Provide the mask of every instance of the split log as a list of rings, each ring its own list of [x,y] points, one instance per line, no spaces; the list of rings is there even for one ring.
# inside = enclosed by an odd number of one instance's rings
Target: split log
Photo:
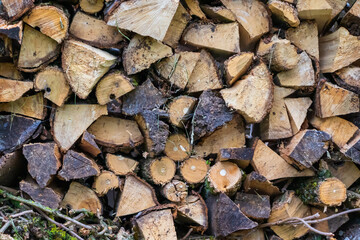
[[[359,85],[360,79],[360,67],[353,66],[349,66],[339,70],[335,72],[338,77],[334,78],[336,82],[339,86],[356,93],[356,94],[360,94],[360,83]]]
[[[341,12],[345,7],[347,4],[346,0],[326,0],[331,7],[332,9],[331,20],[330,25],[333,22],[336,17],[338,17]],[[329,26],[328,24],[327,28]]]
[[[190,25],[186,28],[184,32],[183,39],[184,43],[199,48],[206,48],[220,54],[231,54],[240,53],[240,42],[239,27],[237,22],[232,23],[220,24],[208,24],[194,23]]]
[[[360,7],[360,2],[358,1],[357,0],[348,12],[347,12],[341,21],[341,25],[345,26],[350,32],[352,35],[359,36],[360,34],[359,30],[360,20],[360,13],[359,15]]]
[[[241,48],[242,51],[246,50],[250,50],[254,47],[256,43],[265,33],[269,32],[270,28],[270,16],[266,7],[263,3],[257,0],[254,1],[250,0],[232,1],[234,0],[220,0],[225,6],[227,8],[235,14],[237,20],[240,24]]]
[[[149,208],[158,205],[154,190],[149,184],[134,175],[130,174],[126,176],[125,184],[123,189],[119,200],[118,205],[116,216],[120,217],[133,214]]]
[[[185,2],[189,10],[190,14],[196,16],[201,19],[204,19],[205,21],[206,17],[204,13],[203,14],[201,7],[200,9],[199,1],[197,0],[185,0]]]
[[[144,162],[142,166],[142,176],[148,181],[154,184],[158,185],[162,185],[162,186],[171,181],[175,175],[176,170],[176,166],[174,161],[167,157],[162,157],[158,159],[149,159]]]
[[[0,19],[0,34],[4,34],[5,35],[9,38],[15,40],[20,44],[21,44],[23,35],[23,21],[20,21],[16,23],[11,23],[4,21],[2,24],[2,19]]]
[[[152,38],[148,37],[144,37],[140,35],[135,35],[131,40],[129,44],[123,53],[123,65],[126,72],[129,75],[137,73],[149,68],[152,64],[166,57],[170,57],[172,54],[172,49],[166,45]]]
[[[0,76],[1,76],[5,78],[16,80],[22,80],[23,78],[22,74],[21,73],[16,67],[16,65],[11,62],[2,62],[0,66]],[[1,85],[3,85],[2,83]]]
[[[206,5],[202,5],[200,6],[203,12],[210,18],[216,21],[227,23],[236,21],[235,15],[228,9],[223,6],[214,6]]]
[[[0,78],[0,102],[10,102],[18,100],[22,95],[28,91],[33,88],[33,82],[29,81],[22,81],[14,80],[10,79]]]
[[[328,165],[331,175],[335,177],[345,184],[346,188],[349,188],[353,183],[357,181],[358,178],[360,178],[360,171],[359,169],[353,162],[349,161],[344,161],[341,165],[335,164],[334,165],[330,164]]]
[[[21,71],[30,72],[34,72],[44,67],[56,59],[60,52],[60,45],[54,40],[31,27],[25,24],[21,47],[17,65]]]
[[[180,167],[180,173],[184,180],[189,184],[195,184],[204,182],[206,176],[209,169],[209,166],[204,159],[200,158],[190,158],[184,161],[183,161]]]
[[[108,171],[102,171],[99,175],[94,178],[94,182],[92,186],[92,187],[96,193],[100,196],[103,196],[108,193],[111,189],[115,189],[119,187],[119,180],[117,176],[112,172]]]
[[[82,10],[86,12],[86,13],[93,14],[100,12],[103,9],[104,5],[104,0],[79,0],[79,4]]]
[[[219,89],[223,87],[222,81],[219,76],[215,62],[211,54],[204,50],[201,49],[199,59],[194,68],[190,76],[189,75],[188,83],[186,87],[188,93],[194,93],[204,91],[208,89]]]
[[[347,144],[344,145],[340,150],[345,156],[349,158],[354,162],[358,164],[360,164],[360,132],[358,131],[357,131]]]
[[[220,149],[217,160],[220,161],[226,161],[228,160],[236,164],[241,168],[244,169],[249,165],[251,160],[252,160],[254,152],[254,149],[250,148],[242,147],[244,148],[224,148]]]
[[[298,10],[298,15],[300,19],[305,19],[309,20],[313,19],[316,21],[318,28],[319,33],[321,33],[326,25],[331,21],[332,13],[332,8],[330,4],[325,0],[319,0],[315,2],[310,0],[298,0],[296,4],[297,12]]]
[[[247,175],[243,184],[243,187],[246,193],[252,193],[263,194],[268,195],[272,197],[273,196],[280,195],[281,192],[280,192],[279,188],[275,186],[263,176],[258,173],[254,171]]]
[[[2,0],[1,9],[3,14],[0,16],[10,21],[14,21],[21,17],[21,16],[34,6],[34,1],[32,0]]]
[[[72,150],[69,150],[64,156],[62,169],[59,171],[58,176],[62,179],[66,181],[77,179],[84,178],[92,176],[96,176],[100,174],[100,170],[98,166],[93,159],[87,157],[85,154],[76,152]]]
[[[172,202],[184,202],[188,195],[188,188],[185,182],[183,182],[175,179],[166,184],[161,188],[161,194],[168,200]]]
[[[182,128],[184,128],[186,124],[187,120],[189,120],[194,109],[197,99],[193,97],[184,95],[182,95],[175,98],[169,103],[168,107],[169,119],[170,123],[177,127]]]
[[[235,109],[239,113],[244,117],[247,123],[257,123],[263,120],[263,118],[267,115],[271,108],[273,99],[273,88],[272,78],[269,71],[264,63],[260,61],[260,64],[255,67],[250,71],[248,75],[244,76],[242,80],[237,82],[230,88],[221,90],[220,92],[228,107]]]
[[[63,11],[63,9],[54,6],[48,5],[39,5],[32,9],[23,19],[24,22],[34,28],[38,27],[42,33],[48,36],[53,39],[60,44],[64,40],[67,35],[69,26],[69,17],[67,13]]]
[[[60,205],[60,207],[65,208],[70,208],[74,210],[78,210],[85,209],[93,213],[94,214],[102,213],[102,205],[99,199],[93,190],[77,182],[73,181],[70,185],[70,186],[66,194]]]
[[[360,108],[358,95],[354,93],[343,88],[341,88],[336,85],[326,81],[326,79],[321,79],[317,87],[315,102],[315,111],[317,116],[324,118],[341,115],[345,115],[351,113],[359,112]]]
[[[230,196],[234,195],[240,187],[242,178],[242,173],[240,169],[236,164],[229,162],[218,162],[211,167],[207,175],[207,180],[209,184],[210,189],[215,193],[224,193]]]
[[[270,197],[266,195],[252,194],[242,193],[238,192],[234,201],[239,207],[242,212],[248,217],[251,219],[257,220],[261,220],[268,219],[270,215],[271,210],[270,201]]]
[[[20,175],[21,176],[26,168],[26,161],[23,156],[20,149],[11,153],[9,153],[5,154],[0,157],[0,181],[3,186],[11,186],[18,183],[17,179]]]
[[[89,153],[91,156],[95,157],[102,153],[95,141],[95,136],[85,131],[82,136],[80,142],[78,146],[85,152]]]
[[[47,67],[37,74],[34,80],[34,88],[38,91],[45,90],[44,97],[48,99],[54,103],[58,106],[62,106],[67,99],[71,92],[70,87],[67,81],[63,70],[57,67]]]
[[[251,164],[256,171],[268,179],[268,180],[272,180],[284,178],[302,177],[309,176],[313,176],[314,172],[309,169],[302,171],[298,171],[277,154],[270,148],[264,144],[260,139],[255,144],[255,149],[253,158]]]
[[[36,181],[40,188],[43,188],[50,184],[50,183],[56,175],[61,165],[61,155],[60,151],[58,147],[55,143],[35,143],[33,144],[24,144],[22,152],[26,159],[27,159],[28,165],[27,169],[30,174]]]
[[[258,224],[252,221],[244,215],[236,204],[224,193],[219,193],[221,194],[215,196],[211,195],[206,201],[207,206],[209,211],[209,223],[210,232],[216,236],[214,237],[225,237],[234,232],[241,230],[254,229]]]
[[[117,175],[119,175],[123,176],[129,173],[137,172],[136,171],[139,163],[133,159],[119,155],[107,154],[106,157],[106,167]]]
[[[116,99],[135,89],[131,82],[131,79],[129,78],[121,72],[119,71],[114,71],[104,76],[99,82],[96,87],[96,97],[100,105],[104,105],[115,99]]]
[[[63,152],[66,152],[77,140],[94,121],[103,115],[107,115],[107,111],[106,106],[94,105],[78,105],[66,104],[61,107],[56,109],[54,115],[52,123],[52,134],[56,142]]]
[[[182,161],[190,157],[191,151],[191,146],[188,139],[187,138],[184,134],[177,133],[169,136],[166,142],[164,152],[166,156],[175,161]]]
[[[272,0],[267,3],[270,10],[275,17],[277,19],[288,24],[288,25],[292,27],[296,27],[299,26],[300,22],[297,11],[294,6],[290,4],[280,0]]]
[[[224,62],[224,68],[226,76],[226,82],[228,86],[230,86],[237,81],[240,77],[246,73],[253,61],[254,55],[254,54],[250,52],[247,52],[243,53],[232,56]]]
[[[81,42],[73,40],[67,40],[64,44],[62,54],[62,67],[66,75],[66,77],[73,91],[79,98],[84,99],[89,95],[93,88],[100,79],[109,69],[116,61],[116,57],[106,52]]]
[[[299,132],[306,118],[308,110],[312,103],[311,99],[307,97],[303,97],[305,98],[286,98],[284,99],[286,108],[288,113],[291,125],[291,127],[293,135],[294,135]]]
[[[106,147],[106,151],[113,153],[120,150],[121,151],[128,152],[136,146],[140,145],[143,141],[143,137],[140,131],[138,126],[135,121],[131,120],[124,119],[112,117],[102,116],[97,120],[88,128],[88,132],[94,135],[96,143],[102,146]]]
[[[302,201],[297,197],[293,191],[288,191],[276,200],[273,204],[270,216],[268,220],[269,223],[278,222],[276,221],[283,220],[288,218],[295,217],[302,218],[310,215],[310,208],[306,205],[304,205]],[[271,226],[271,229],[280,237],[285,240],[291,240],[295,238],[298,238],[306,234],[310,230],[306,226],[302,225],[295,225],[288,224],[284,225],[276,226]]]

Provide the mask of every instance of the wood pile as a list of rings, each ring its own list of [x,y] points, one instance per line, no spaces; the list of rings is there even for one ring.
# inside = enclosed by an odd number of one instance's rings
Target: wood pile
[[[23,195],[47,207],[63,211],[91,212],[100,219],[107,218],[123,228],[105,228],[107,239],[210,239],[215,238],[260,240],[271,239],[354,239],[359,236],[360,178],[360,0],[180,0],[1,0],[0,5],[0,186],[21,189]],[[70,233],[76,233],[77,239],[86,239],[90,233],[79,227],[72,226]],[[0,233],[14,234],[10,229],[0,228]]]

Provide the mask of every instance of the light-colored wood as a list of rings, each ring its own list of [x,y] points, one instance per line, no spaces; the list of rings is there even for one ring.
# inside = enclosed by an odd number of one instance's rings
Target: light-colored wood
[[[70,94],[71,92],[70,87],[66,79],[64,72],[60,68],[56,67],[51,67],[49,66],[37,74],[34,80],[34,88],[38,91],[45,90],[44,97],[48,99],[54,103],[58,106],[62,106]]]
[[[180,167],[180,172],[182,176],[187,183],[192,184],[200,183],[204,181],[208,171],[209,167],[204,159],[200,158],[189,158],[182,163]]]
[[[80,210],[84,208],[85,209],[95,214],[100,213],[101,215],[102,211],[102,205],[99,199],[95,193],[94,191],[79,183],[74,181],[70,185],[69,189],[66,194],[62,202],[61,203],[61,207],[65,208],[69,207],[74,210]]]
[[[45,110],[46,101],[44,98],[42,93],[37,94],[26,97],[22,97],[15,101],[6,103],[0,103],[0,111],[4,111],[8,112],[15,113],[34,118],[39,119],[44,119],[46,115],[46,108]]]
[[[334,73],[341,79],[335,78],[336,83],[345,88],[358,94],[360,93],[360,67],[354,66],[351,66],[340,69]]]
[[[121,72],[120,71],[116,71],[107,74],[100,80],[96,87],[96,95],[98,102],[100,105],[104,105],[113,100],[118,98],[135,89],[131,82],[131,79],[129,78]]]
[[[62,68],[65,73],[69,83],[73,91],[79,98],[84,99],[89,95],[93,88],[100,79],[109,69],[116,61],[116,57],[106,52],[96,48],[90,46],[81,42],[73,40],[66,40],[63,47],[62,58]]]
[[[103,115],[107,115],[107,110],[106,106],[94,105],[85,105],[67,104],[55,110],[54,120],[52,122],[52,132],[54,139],[58,144],[62,151],[67,151],[76,141],[93,122],[98,118]]]
[[[96,157],[100,154],[102,153],[100,149],[96,143],[94,139],[95,137],[91,134],[86,131],[85,131],[82,136],[80,142],[78,146],[85,152],[89,153],[91,156]]]
[[[266,65],[262,62],[250,71],[248,75],[244,76],[241,81],[237,81],[231,88],[224,89],[220,91],[220,92],[228,107],[235,109],[239,113],[244,117],[247,123],[257,123],[263,120],[263,118],[267,115],[271,108],[273,99],[273,86],[272,77]]]
[[[298,0],[296,4],[296,6],[298,13],[299,18],[302,19],[309,20],[313,19],[317,22],[319,32],[322,32],[326,24],[327,25],[331,20],[332,12],[332,8],[329,3],[325,0],[319,0],[315,1],[307,0]]]
[[[34,1],[32,0],[2,0],[2,6],[3,10],[6,14],[6,16],[5,17],[9,19],[7,20],[13,21],[19,18],[31,8],[34,6]]]
[[[360,171],[359,169],[353,162],[349,161],[343,161],[345,162],[341,165],[332,165],[330,164],[328,165],[331,175],[335,177],[345,184],[346,188],[349,188],[359,177],[360,179]]]
[[[240,77],[246,73],[253,61],[254,55],[252,52],[247,52],[243,53],[232,56],[224,62],[224,66],[226,77],[226,83],[230,86],[237,81]]]
[[[182,161],[186,159],[190,156],[191,152],[191,146],[189,141],[185,135],[180,133],[176,133],[169,136],[166,142],[165,149],[164,151],[165,155],[175,161]]]
[[[194,23],[190,25],[185,31],[183,37],[183,41],[187,44],[200,48],[206,48],[215,52],[220,53],[229,54],[240,53],[240,42],[239,27],[237,22],[232,23],[220,24],[208,24]]]
[[[10,79],[0,78],[0,102],[8,102],[15,101],[22,97],[22,95],[28,91],[33,88],[33,82],[27,81],[19,81]]]
[[[143,175],[144,179],[145,179],[150,182],[157,185],[162,185],[162,186],[171,181],[175,175],[176,170],[176,166],[175,162],[171,159],[167,157],[160,157],[162,158],[155,159],[151,159],[147,160],[143,163],[142,170]]]
[[[360,59],[360,40],[355,36],[351,35],[347,29],[341,26],[337,31],[334,32],[322,37],[319,39],[320,53],[320,67],[322,72],[325,73],[334,72],[340,69],[349,65],[359,59]]]
[[[270,30],[270,17],[268,13],[265,5],[261,2],[257,0],[242,0],[238,1],[230,0],[221,0],[225,7],[234,13],[238,22],[240,23],[241,49],[243,51],[252,49],[257,41],[266,33]]]
[[[155,65],[156,69],[160,76],[166,79],[172,85],[178,88],[183,89],[185,88],[192,73],[200,57],[200,53],[194,52],[179,52],[181,53],[176,53],[172,56],[164,59]]]
[[[200,92],[209,89],[218,89],[222,88],[222,81],[219,76],[217,70],[214,60],[210,53],[204,50],[201,50],[199,59],[194,68],[193,71],[188,80],[187,88],[187,92],[190,93]]]
[[[129,0],[131,1],[122,2],[118,8],[108,17],[107,24],[111,26],[117,26],[122,29],[130,30],[143,36],[149,36],[159,41],[163,41],[166,35],[172,20],[176,12],[179,5],[179,1],[173,0],[166,0],[162,1],[154,0]]]
[[[191,224],[189,225],[195,228],[193,229],[202,232],[206,230],[208,226],[208,210],[206,205],[204,201],[199,194],[195,194],[197,195],[189,195],[184,201],[177,205],[178,215],[175,222],[186,223]]]
[[[127,175],[124,187],[121,194],[118,205],[116,216],[119,217],[130,215],[139,212],[148,208],[156,206],[158,203],[156,198],[155,193],[152,187],[144,181],[134,175]]]
[[[104,6],[104,0],[79,0],[79,3],[82,10],[88,13],[93,14],[101,11]]]
[[[332,8],[331,21],[337,17],[344,8],[346,6],[347,2],[346,0],[326,0],[331,7]]]
[[[108,153],[106,156],[106,164],[107,168],[117,175],[123,176],[129,173],[132,173],[136,171],[139,163],[135,160],[121,155],[115,155]]]
[[[94,179],[94,183],[93,183],[92,187],[96,193],[100,196],[102,196],[112,189],[115,189],[119,187],[119,180],[117,176],[112,172],[108,171],[102,171],[98,177],[97,175]]]
[[[170,103],[168,107],[169,119],[170,123],[178,127],[183,128],[186,124],[187,120],[189,120],[191,114],[195,106],[197,100],[196,98],[184,95],[182,95],[173,99],[171,103]]]
[[[163,58],[168,57],[172,55],[172,49],[168,46],[150,37],[144,37],[140,35],[135,35],[131,40],[129,44],[123,53],[123,65],[125,70],[127,74],[131,75],[139,72],[150,67],[152,63],[154,63]]]
[[[272,180],[284,178],[302,177],[309,176],[313,176],[314,172],[309,169],[302,171],[298,171],[284,160],[284,159],[277,154],[270,148],[264,144],[261,140],[257,140],[253,158],[251,164],[257,172],[265,177],[269,180]]]
[[[206,19],[206,17],[204,13],[200,7],[199,5],[199,1],[197,0],[185,0],[185,2],[189,10],[190,14],[196,16],[201,19]]]
[[[182,202],[187,198],[188,194],[188,188],[185,182],[184,182],[177,180],[174,179],[161,188],[161,194],[167,199],[172,202]]]
[[[22,80],[23,78],[22,74],[21,73],[12,62],[2,62],[0,65],[0,76],[5,78],[17,80]]]
[[[67,14],[61,9],[57,7],[49,5],[39,5],[32,9],[23,19],[23,21],[33,27],[33,28],[38,27],[42,33],[50,37],[59,43],[63,41],[67,35],[68,30],[69,26],[69,20]]]
[[[207,16],[214,20],[215,20],[226,23],[229,22],[235,22],[236,20],[235,15],[228,9],[223,6],[215,6],[205,5],[201,5],[200,7]]]
[[[312,104],[312,100],[308,97],[303,97],[305,98],[286,98],[284,99],[286,108],[287,110],[291,125],[292,133],[295,134],[300,131],[301,127],[304,122],[306,118],[308,109],[311,105]]]
[[[267,3],[270,10],[275,17],[291,26],[291,27],[295,27],[299,26],[300,22],[297,11],[294,6],[290,4],[280,0],[272,0]]]
[[[258,173],[254,171],[247,175],[243,184],[243,187],[245,192],[261,194],[272,196],[280,195],[281,193],[278,187],[274,185],[263,176]]]

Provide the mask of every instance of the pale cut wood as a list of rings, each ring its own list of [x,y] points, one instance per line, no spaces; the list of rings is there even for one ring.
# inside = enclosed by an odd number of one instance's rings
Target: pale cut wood
[[[27,81],[19,81],[10,79],[0,78],[0,102],[10,102],[15,101],[22,97],[22,95],[28,91],[33,88],[33,82]]]
[[[180,171],[181,175],[186,182],[190,184],[194,184],[203,182],[204,181],[208,171],[209,167],[204,159],[200,158],[189,158],[182,163],[180,167]]]
[[[107,24],[111,26],[117,26],[122,29],[130,30],[143,36],[149,36],[159,41],[163,41],[165,37],[170,25],[179,5],[179,0],[166,0],[162,1],[154,0],[129,0],[131,1],[122,2],[118,8],[108,17]]]
[[[191,152],[191,146],[189,141],[185,135],[180,133],[176,133],[171,135],[167,139],[164,151],[165,155],[175,161],[182,161],[186,159],[190,156]]]
[[[306,118],[308,109],[311,105],[312,104],[312,100],[307,97],[303,97],[305,98],[286,98],[284,99],[286,107],[289,117],[293,134],[295,134],[300,131],[301,127],[304,122]]]
[[[322,37],[319,39],[320,53],[320,68],[323,73],[334,72],[342,68],[347,66],[356,61],[360,58],[360,41],[357,37],[350,34],[348,30],[341,26],[337,31],[334,32]]]
[[[204,13],[201,9],[198,0],[185,0],[185,2],[189,10],[190,14],[196,16],[201,19],[206,19],[206,17]]]
[[[316,22],[318,26],[318,31],[321,33],[326,25],[331,21],[332,12],[332,8],[330,4],[325,0],[319,0],[315,1],[307,0],[298,0],[296,4],[297,9],[299,18],[309,20],[314,19]]]
[[[200,7],[207,16],[214,20],[227,23],[228,22],[232,22],[236,21],[235,15],[228,9],[223,6],[215,6],[205,5],[201,5]]]
[[[93,122],[98,118],[103,115],[107,115],[107,110],[106,106],[94,105],[85,105],[67,104],[55,110],[54,118],[52,122],[52,132],[54,139],[63,152],[67,151],[76,141]]]
[[[19,18],[31,8],[34,6],[34,1],[32,0],[2,0],[2,9],[5,13],[5,18],[10,21],[13,21]]]
[[[0,65],[0,76],[5,78],[17,80],[22,80],[23,78],[22,74],[21,73],[16,67],[16,65],[11,62],[2,62]]]
[[[353,162],[349,161],[344,161],[342,165],[332,165],[330,164],[328,165],[331,175],[335,177],[345,184],[346,188],[349,188],[359,177],[360,179],[360,171],[358,167]]]
[[[172,49],[168,46],[150,37],[146,37],[139,35],[135,35],[131,40],[129,44],[123,53],[123,65],[125,70],[127,74],[131,75],[139,72],[150,67],[152,64],[161,59],[172,55]]]
[[[34,80],[34,86],[35,90],[39,91],[41,90],[45,90],[44,97],[48,99],[54,103],[58,106],[62,106],[70,94],[71,92],[70,87],[66,79],[64,72],[60,68],[56,67],[49,66],[37,74]]]
[[[145,161],[144,162],[142,166],[142,175],[147,181],[157,185],[159,185],[163,186],[174,178],[176,170],[176,166],[175,162],[171,159],[167,157],[160,157],[162,158],[154,159],[149,159]]]
[[[232,54],[240,52],[240,42],[239,27],[237,22],[232,23],[220,24],[208,24],[194,23],[188,26],[184,33],[183,38],[182,38],[185,43],[199,48],[206,48],[215,52],[227,54]]]
[[[339,78],[335,78],[336,83],[340,86],[344,88],[354,92],[358,94],[360,94],[360,67],[354,66],[350,66],[341,69],[335,72],[336,74]]]
[[[300,22],[297,11],[294,6],[290,4],[280,0],[272,0],[267,3],[270,10],[275,17],[284,22],[285,22],[292,27],[296,27],[299,26]]]
[[[337,17],[342,10],[343,10],[347,3],[347,0],[326,0],[331,7],[332,8],[331,21]]]
[[[278,187],[273,185],[270,181],[268,181],[265,177],[254,171],[247,175],[245,180],[243,184],[243,187],[245,192],[261,194],[272,196],[280,195],[281,193]]]
[[[7,103],[0,103],[0,111],[4,111],[8,112],[15,113],[34,118],[39,119],[44,119],[47,111],[45,107],[46,103],[46,99],[44,99],[43,94],[44,93],[37,93],[39,94],[32,95],[28,97],[22,97],[15,101]]]
[[[109,171],[102,171],[98,177],[97,175],[94,179],[94,182],[92,186],[92,187],[96,193],[100,196],[104,196],[106,193],[112,189],[115,189],[119,187],[119,180],[118,178],[113,172]]]
[[[96,48],[90,46],[81,42],[72,40],[66,40],[63,47],[62,60],[62,67],[65,73],[67,79],[73,91],[79,98],[84,99],[89,95],[93,88],[100,79],[109,69],[116,61],[116,57],[106,52]]]
[[[104,6],[104,0],[79,0],[79,3],[82,10],[90,14],[93,14],[101,11]]]
[[[248,75],[244,76],[241,81],[237,81],[231,88],[221,90],[220,92],[226,103],[228,107],[235,109],[239,113],[244,117],[247,123],[257,123],[263,120],[263,118],[267,115],[271,108],[273,99],[273,87],[272,77],[266,65],[261,61],[260,64],[256,66],[250,71]]]
[[[224,62],[224,67],[226,75],[226,83],[230,86],[238,80],[242,75],[246,73],[253,61],[254,55],[254,54],[250,52],[246,52],[244,53],[243,53],[232,56]]]
[[[69,207],[74,210],[80,210],[84,208],[85,209],[95,214],[100,213],[101,215],[102,211],[102,205],[99,199],[95,193],[94,191],[79,183],[74,181],[70,185],[69,189],[66,194],[60,205],[63,209]]]
[[[136,171],[139,163],[135,160],[121,155],[115,155],[108,153],[106,156],[106,167],[117,175],[123,176],[129,173],[132,173]]]
[[[302,177],[309,176],[313,176],[314,172],[309,169],[302,171],[298,171],[284,160],[284,159],[277,154],[270,148],[264,144],[261,140],[258,140],[256,144],[254,155],[251,164],[257,172],[265,177],[269,180],[272,180],[284,178]]]
[[[167,199],[172,202],[182,202],[187,198],[188,194],[188,188],[185,182],[184,182],[177,180],[174,179],[161,188],[161,194]]]
[[[184,95],[182,95],[173,99],[171,103],[168,106],[169,120],[171,124],[180,128],[184,128],[186,124],[187,120],[189,120],[191,114],[195,106],[197,99],[193,97]]]
[[[54,6],[48,5],[39,5],[34,8],[30,11],[28,15],[23,18],[23,21],[33,27],[33,28],[38,27],[42,33],[50,37],[59,43],[63,41],[67,35],[68,30],[69,26],[69,20],[67,14],[60,8]]]
[[[148,184],[144,181],[132,174],[126,176],[125,184],[120,197],[117,210],[116,216],[118,217],[130,215],[155,206],[158,204],[153,188]]]

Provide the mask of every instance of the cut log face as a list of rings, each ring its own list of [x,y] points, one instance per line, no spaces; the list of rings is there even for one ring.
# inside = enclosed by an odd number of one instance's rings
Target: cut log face
[[[337,71],[336,70],[336,75],[340,78],[335,78],[336,83],[340,86],[346,89],[354,92],[358,94],[360,94],[360,67],[352,66],[348,67],[346,67]]]
[[[319,39],[320,53],[320,67],[322,72],[325,73],[334,72],[342,68],[347,66],[356,61],[360,58],[360,41],[357,37],[350,34],[348,30],[341,26],[337,31],[322,37]]]
[[[204,13],[201,9],[198,0],[185,0],[185,2],[189,10],[190,14],[196,16],[201,19],[206,19],[206,17]]]
[[[239,207],[242,212],[248,217],[252,219],[259,220],[268,219],[270,215],[271,210],[270,201],[270,197],[266,195],[252,194],[242,193],[238,192],[234,201]]]
[[[231,22],[235,22],[236,20],[235,15],[228,9],[223,6],[214,6],[206,5],[202,5],[200,6],[203,12],[210,18],[216,21],[218,21],[226,23]]]
[[[69,150],[64,156],[62,169],[59,171],[58,176],[66,181],[68,181],[74,179],[87,178],[85,177],[95,176],[100,174],[100,170],[99,168],[93,159],[89,158],[85,155],[83,153],[79,153],[72,150]]]
[[[329,3],[325,0],[312,1],[310,0],[298,0],[296,5],[298,13],[299,18],[302,19],[306,19],[310,20],[313,19],[316,21],[318,28],[319,32],[323,32],[322,31],[327,24],[331,21],[332,12],[332,8]]]
[[[37,6],[30,11],[28,15],[23,18],[23,21],[28,24],[33,28],[38,27],[42,33],[48,36],[53,39],[60,44],[64,40],[67,35],[68,30],[69,26],[69,21],[68,17],[63,10],[59,8],[54,6],[45,5],[43,6]]]
[[[11,21],[17,20],[19,18],[31,8],[34,6],[34,1],[32,0],[3,0],[2,3],[2,9],[5,13],[5,18]]]
[[[258,173],[254,171],[247,175],[243,185],[245,192],[250,193],[265,194],[270,196],[274,196],[282,194],[281,193],[278,187],[275,186],[263,176]]]
[[[189,158],[191,151],[191,146],[188,139],[187,138],[184,134],[172,134],[167,139],[164,151],[165,155],[175,161],[182,161],[188,158]]]
[[[27,81],[19,81],[10,79],[0,78],[0,102],[10,102],[18,100],[22,95],[28,91],[33,88],[33,82]]]
[[[189,120],[191,113],[192,113],[194,108],[197,101],[197,99],[193,97],[192,97],[184,95],[174,98],[172,101],[168,106],[169,119],[170,123],[177,127],[184,128],[186,124],[187,120]]]
[[[22,80],[23,78],[23,77],[20,71],[17,69],[15,64],[11,62],[2,62],[0,66],[0,76],[1,76],[8,79],[18,80]],[[1,85],[3,85],[2,83]]]
[[[172,54],[172,50],[169,46],[165,45],[158,41],[150,37],[146,37],[139,35],[135,35],[131,40],[129,44],[123,53],[123,65],[126,72],[129,75],[137,73],[150,67],[153,63],[166,57],[170,57]]]
[[[305,120],[307,115],[307,111],[310,106],[311,106],[312,102],[311,98],[306,97],[304,98],[288,98],[284,99],[286,107],[289,117],[293,134],[295,134],[299,132],[301,128],[301,127]]]
[[[93,14],[101,11],[104,6],[104,0],[79,0],[79,3],[82,10],[90,14]]]
[[[226,81],[229,86],[230,86],[238,80],[242,75],[246,73],[253,61],[254,55],[254,54],[250,52],[246,52],[244,53],[238,54],[231,57],[224,62],[224,67],[226,74]]]
[[[172,180],[175,175],[176,170],[176,166],[174,161],[167,157],[162,157],[162,158],[150,160],[146,160],[146,161],[143,165],[142,172],[144,177],[149,181],[157,185],[164,185]]]
[[[67,208],[68,207],[74,210],[78,210],[85,209],[95,214],[100,213],[101,215],[102,211],[102,205],[99,199],[95,193],[94,191],[79,183],[74,181],[70,185],[69,189],[61,203],[61,207],[63,208]]]
[[[345,26],[353,35],[359,35],[359,30],[358,30],[360,23],[360,13],[359,15],[360,9],[360,4],[357,0],[348,12],[347,12],[341,21],[341,25]]]
[[[66,75],[66,77],[73,91],[79,98],[84,99],[89,95],[93,88],[100,79],[109,69],[116,61],[116,57],[106,52],[96,48],[90,46],[81,42],[72,40],[67,40],[64,44],[62,55],[62,67]]]
[[[265,64],[261,62],[261,63],[252,69],[241,81],[237,81],[231,88],[221,90],[220,92],[228,107],[233,108],[243,116],[248,123],[257,123],[261,121],[267,114],[270,110],[272,105],[274,88],[271,75]]]
[[[225,161],[229,160],[234,163],[238,165],[239,167],[243,169],[247,167],[249,165],[254,153],[254,149],[250,148],[242,147],[244,148],[226,148],[220,149],[217,160],[220,161]]]
[[[18,182],[17,180],[19,176],[23,173],[26,168],[26,160],[25,160],[23,155],[20,150],[18,150],[13,152],[5,154],[0,157],[0,181],[3,186],[11,186]]]
[[[84,151],[95,157],[102,153],[95,141],[95,137],[91,134],[86,131],[83,134],[79,144],[79,147]]]
[[[19,44],[21,44],[23,35],[23,21],[20,21],[17,23],[12,24],[7,22],[4,20],[0,19],[0,34],[3,34],[7,36],[8,38],[16,40]]]
[[[180,167],[180,172],[183,178],[187,183],[192,184],[200,183],[204,181],[208,171],[209,167],[204,159],[200,158],[188,158],[190,159],[185,160]]]
[[[206,48],[214,51],[220,53],[229,54],[240,53],[240,44],[239,27],[237,22],[232,23],[222,24],[207,24],[195,23],[190,25],[185,31],[183,37],[183,41],[187,44],[200,48]]]
[[[321,80],[318,85],[316,93],[315,107],[316,115],[322,118],[325,118],[334,116],[345,115],[351,113],[359,112],[360,108],[358,95],[352,92],[345,89],[339,87],[325,80]]]
[[[94,178],[94,182],[92,187],[96,193],[100,196],[104,196],[109,190],[118,188],[119,186],[119,180],[117,176],[113,173],[109,171],[102,171],[99,176],[98,176]]]
[[[54,120],[52,122],[52,133],[55,141],[64,152],[68,150],[84,132],[96,119],[103,115],[107,115],[107,111],[106,106],[94,105],[73,105],[67,104],[55,110]]]
[[[163,41],[165,37],[170,26],[172,20],[176,12],[179,5],[179,1],[169,0],[162,1],[154,0],[133,0],[121,3],[119,7],[108,17],[107,24],[111,26],[117,26],[117,27],[135,32],[143,36],[149,36],[159,41]]]
[[[188,194],[188,188],[185,182],[184,182],[177,180],[174,179],[161,188],[161,194],[167,199],[172,202],[182,202],[187,198]]]
[[[195,195],[191,195],[187,197],[184,201],[177,205],[177,209],[178,213],[176,220],[177,222],[184,223],[189,223],[192,228],[193,226],[194,230],[196,230],[202,232],[207,230],[208,226],[208,210],[206,205],[204,201],[200,195],[192,193]]]
[[[58,106],[62,106],[70,94],[71,92],[70,87],[66,79],[64,72],[60,68],[56,67],[47,67],[37,74],[34,81],[34,88],[38,91],[45,90],[44,97],[48,99],[54,103]]]
[[[345,184],[346,188],[349,188],[359,177],[360,179],[360,171],[359,169],[353,162],[349,161],[343,161],[345,162],[341,165],[329,165],[328,164],[331,175],[335,177]]]
[[[107,154],[106,157],[106,165],[108,168],[110,170],[116,174],[116,175],[120,175],[123,176],[129,173],[131,173],[135,171],[136,170],[139,163],[133,159],[119,155]]]
[[[122,191],[117,210],[116,216],[119,217],[133,214],[157,205],[158,203],[153,188],[148,184],[134,175],[127,175],[124,187]]]
[[[28,162],[28,171],[30,174],[36,181],[40,188],[46,187],[51,181],[56,174],[61,165],[61,154],[58,147],[55,143],[37,143],[33,144],[27,144],[23,146],[23,154]]]
[[[268,2],[268,6],[270,10],[275,17],[281,21],[286,23],[292,27],[296,27],[299,26],[300,22],[297,11],[294,6],[288,3],[278,0],[272,0]]]

